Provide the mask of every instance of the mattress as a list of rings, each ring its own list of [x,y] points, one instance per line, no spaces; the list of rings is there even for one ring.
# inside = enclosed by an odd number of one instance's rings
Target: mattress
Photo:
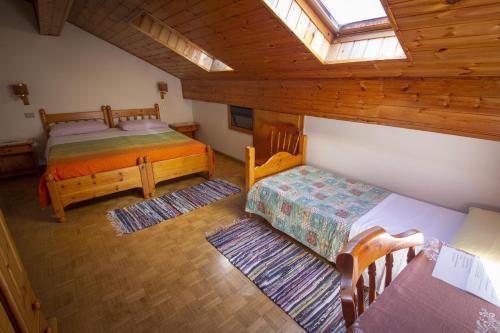
[[[161,134],[159,133],[173,132],[173,130],[169,128],[151,129],[147,130],[131,131],[125,131],[118,128],[108,128],[104,130],[96,132],[82,134],[61,136],[54,137],[52,136],[49,137],[46,144],[45,155],[46,160],[48,161],[51,148],[57,145],[68,144],[73,143],[107,139],[112,138],[133,136],[140,135]]]
[[[398,234],[406,231],[410,229],[416,229],[423,233],[425,242],[434,239],[438,239],[448,243],[452,240],[454,236],[461,228],[466,218],[466,214],[456,211],[410,198],[392,192],[389,196],[355,222],[350,231],[349,240],[358,234],[374,226],[381,226],[390,234]],[[392,273],[393,279],[406,265],[407,250],[401,250],[393,253],[393,266]],[[385,263],[385,257],[376,261],[376,280],[377,292],[381,293],[384,288],[384,283],[386,274]],[[369,281],[365,271],[364,281]]]

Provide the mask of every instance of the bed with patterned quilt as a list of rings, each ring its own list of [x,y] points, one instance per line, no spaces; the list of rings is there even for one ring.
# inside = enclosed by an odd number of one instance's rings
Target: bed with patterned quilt
[[[246,211],[263,217],[275,228],[292,237],[329,261],[334,263],[337,255],[344,245],[356,235],[376,225],[381,226],[391,234],[395,234],[414,228],[423,232],[425,238],[437,238],[448,242],[464,222],[466,214],[393,193],[382,188],[351,179],[313,166],[301,165],[262,179],[255,183],[249,190],[246,205]],[[395,267],[399,264],[395,262]]]

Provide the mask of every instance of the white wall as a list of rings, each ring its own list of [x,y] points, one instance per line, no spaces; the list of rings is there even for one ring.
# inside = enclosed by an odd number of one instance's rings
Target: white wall
[[[126,52],[66,22],[61,37],[40,36],[37,32],[33,7],[29,2],[16,0],[1,0],[0,5],[0,82],[0,139],[31,137],[41,138],[42,130],[37,109],[44,108],[50,113],[99,110],[101,105],[110,105],[114,108],[129,108],[153,106],[154,102],[160,105],[162,119],[168,122],[192,121],[192,109],[191,100],[183,100],[180,80]],[[29,99],[32,105],[24,106],[19,98],[13,95],[10,85],[19,82],[27,83],[30,92]],[[157,88],[157,81],[167,81],[169,90],[165,100],[161,100]],[[35,112],[35,118],[24,118],[24,112]]]
[[[334,120],[315,117],[305,117],[305,132],[308,136],[308,150],[307,163],[339,173],[349,177],[367,182],[407,196],[465,212],[469,206],[474,205],[486,208],[500,209],[500,142],[399,128]],[[193,111],[194,119],[201,124],[199,139],[212,145],[215,149],[237,158],[243,160],[245,147],[252,144],[252,136],[227,129],[227,106],[222,104],[193,101]]]
[[[465,212],[471,204],[500,209],[500,142],[491,141],[420,131],[368,124],[364,124],[311,117],[305,117],[305,131],[309,139],[307,160],[309,164],[332,170],[347,176],[374,184],[405,195]]]
[[[194,120],[200,124],[200,129],[197,135],[197,139],[212,146],[212,148],[225,154],[243,161],[245,154],[245,147],[251,145],[253,140],[252,135],[228,129],[227,109],[227,105],[223,104],[203,102],[199,101],[192,101],[193,113]]]

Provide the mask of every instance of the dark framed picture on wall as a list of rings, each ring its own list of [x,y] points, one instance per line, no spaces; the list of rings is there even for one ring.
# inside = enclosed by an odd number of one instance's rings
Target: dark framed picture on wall
[[[228,105],[228,126],[230,129],[242,132],[249,134],[253,134],[253,109],[245,107],[230,105]]]

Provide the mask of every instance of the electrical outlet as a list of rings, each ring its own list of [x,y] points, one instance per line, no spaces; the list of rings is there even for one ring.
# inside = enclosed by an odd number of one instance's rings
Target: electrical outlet
[[[28,112],[30,113],[24,113],[24,117],[27,118],[34,118],[35,116],[33,112]]]

